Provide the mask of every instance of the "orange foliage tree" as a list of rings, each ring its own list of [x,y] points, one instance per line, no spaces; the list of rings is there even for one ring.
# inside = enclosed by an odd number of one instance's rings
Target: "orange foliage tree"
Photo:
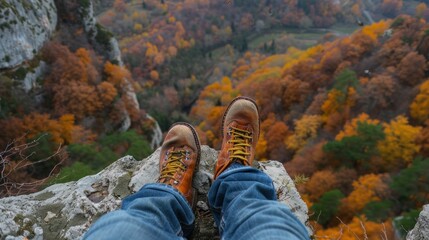
[[[385,176],[383,175],[368,174],[368,175],[361,176],[358,180],[353,182],[353,191],[344,199],[343,199],[339,214],[341,219],[345,220],[350,218],[364,209],[364,208],[369,202],[376,201],[380,201],[382,197],[386,195],[389,190],[388,186],[385,182]]]
[[[325,160],[325,154],[322,148],[327,143],[323,141],[314,145],[309,145],[303,148],[303,150],[294,155],[293,159],[285,164],[285,167],[290,175],[293,176],[301,175],[310,176],[319,169],[325,165],[323,160]]]
[[[237,91],[233,89],[231,80],[227,77],[224,77],[220,82],[216,82],[208,86],[201,92],[200,97],[191,111],[191,115],[195,116],[195,118],[201,122],[198,127],[201,131],[207,134],[206,139],[207,137],[208,144],[213,144],[213,146],[220,146],[221,141],[218,135],[213,132],[219,133],[221,125],[221,119],[226,107],[232,99],[238,95]]]
[[[354,217],[350,223],[346,224],[342,222],[339,226],[331,228],[325,229],[321,229],[316,231],[315,235],[317,239],[332,239],[345,240],[368,239],[394,239],[394,232],[393,227],[391,221],[387,221],[384,223],[378,223],[366,220],[364,216],[359,217]]]
[[[426,80],[419,88],[419,93],[415,98],[413,102],[410,106],[410,113],[412,117],[413,118],[422,123],[426,121],[429,117],[429,80]]]
[[[75,125],[75,117],[70,114],[65,114],[58,119],[54,119],[48,114],[42,114],[33,112],[28,115],[26,115],[21,119],[13,117],[5,120],[0,120],[0,122],[4,128],[5,138],[1,137],[4,141],[1,146],[5,146],[8,142],[26,135],[24,140],[30,140],[35,138],[42,134],[48,134],[53,142],[58,145],[71,144],[69,143],[85,142],[89,139],[92,139],[88,131],[77,125]]]
[[[392,77],[388,75],[377,75],[373,77],[364,85],[362,93],[359,97],[363,101],[372,108],[384,108],[388,107],[391,103],[393,94],[394,94],[398,86],[398,85]]]
[[[421,146],[421,147],[420,151],[423,156],[429,156],[429,119],[425,122],[425,126],[417,137],[416,141],[419,146]]]
[[[420,83],[423,79],[425,75],[425,70],[427,69],[426,65],[426,61],[425,57],[421,55],[416,52],[412,51],[407,54],[401,61],[398,65],[397,69],[398,67],[397,73],[400,80],[404,83],[409,85],[414,86]]]
[[[311,201],[314,201],[320,198],[324,193],[336,188],[338,182],[336,176],[332,170],[326,169],[328,170],[325,170],[319,171],[313,174],[310,179],[305,185],[305,189],[306,191],[309,195]]]
[[[285,140],[290,133],[288,128],[284,122],[279,121],[275,121],[274,124],[271,125],[267,128],[264,126],[265,129],[267,129],[264,140],[267,142],[267,148],[268,157],[271,159],[275,159],[279,161],[283,161],[286,160],[285,146],[284,144]],[[266,125],[266,121],[264,121],[263,125]]]

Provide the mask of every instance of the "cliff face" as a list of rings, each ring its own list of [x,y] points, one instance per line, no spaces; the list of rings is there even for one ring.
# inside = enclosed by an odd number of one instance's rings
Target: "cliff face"
[[[25,61],[31,60],[34,56],[48,39],[56,27],[57,21],[57,11],[53,0],[30,0],[26,1],[12,0],[0,0],[0,69],[5,68],[11,68],[21,64]]]
[[[0,239],[22,239],[22,236],[32,239],[78,239],[84,234],[92,222],[99,218],[104,213],[117,209],[121,203],[121,199],[133,192],[137,191],[146,183],[155,182],[159,175],[158,163],[160,148],[150,156],[142,161],[138,161],[128,156],[120,159],[96,175],[85,177],[76,182],[53,185],[37,193],[0,199]],[[217,157],[217,151],[203,145],[201,164],[193,183],[198,189],[198,197],[196,229],[194,235],[194,239],[212,239],[218,234],[207,206],[207,194],[210,187],[214,165]],[[280,162],[272,161],[255,163],[257,167],[271,176],[277,191],[279,200],[290,207],[299,220],[305,224],[308,220],[307,207],[300,197],[293,182]],[[308,229],[310,235],[312,230]]]

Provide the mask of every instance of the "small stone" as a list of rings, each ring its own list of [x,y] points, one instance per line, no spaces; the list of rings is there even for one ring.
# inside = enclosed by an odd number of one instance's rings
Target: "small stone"
[[[27,224],[31,222],[32,221],[28,218],[24,218],[23,220],[23,224]]]
[[[25,237],[28,237],[30,234],[31,233],[27,230],[24,230],[22,235]]]
[[[36,236],[42,236],[43,234],[43,229],[40,227],[35,227],[33,230]]]
[[[45,222],[49,222],[52,218],[56,217],[56,214],[49,211],[48,210],[46,217],[44,219]]]
[[[197,207],[202,210],[204,211],[208,211],[209,209],[208,205],[203,201],[198,201],[197,203]]]

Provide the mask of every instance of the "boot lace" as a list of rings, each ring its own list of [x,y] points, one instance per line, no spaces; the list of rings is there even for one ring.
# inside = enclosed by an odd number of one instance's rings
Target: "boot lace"
[[[164,164],[161,171],[159,181],[160,182],[164,183],[171,179],[175,180],[174,181],[174,185],[179,183],[179,181],[173,177],[178,170],[185,171],[187,167],[186,166],[183,162],[182,159],[184,158],[189,161],[189,151],[183,150],[179,150],[177,151],[167,151],[166,155],[165,157],[167,161]]]
[[[249,165],[249,163],[246,157],[252,154],[247,150],[251,147],[252,137],[252,133],[248,131],[234,127],[230,127],[228,131],[228,134],[232,135],[231,139],[228,143],[232,144],[232,147],[228,149],[230,161],[238,161],[245,165]]]

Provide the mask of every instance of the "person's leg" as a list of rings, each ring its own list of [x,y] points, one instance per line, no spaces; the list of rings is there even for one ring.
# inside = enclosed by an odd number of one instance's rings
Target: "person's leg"
[[[257,239],[309,239],[308,232],[302,223],[297,219],[286,205],[277,201],[276,194],[271,178],[263,172],[248,166],[243,166],[238,163],[233,163],[228,169],[221,173],[213,184],[208,195],[209,204],[220,232],[222,239],[246,240]]]
[[[160,240],[167,239],[183,239],[182,236],[187,236],[192,232],[194,220],[194,215],[190,206],[185,198],[174,188],[165,184],[146,184],[140,191],[129,196],[123,200],[121,210],[116,211],[106,214],[93,224],[83,239],[152,239],[156,239]]]
[[[158,240],[171,239],[183,239],[182,236],[187,236],[191,234],[195,217],[190,204],[192,204],[195,196],[192,185],[193,175],[199,164],[201,152],[199,139],[195,130],[192,126],[186,123],[179,123],[174,125],[168,132],[161,147],[159,165],[160,175],[157,183],[144,185],[140,191],[124,199],[121,210],[110,213],[104,216],[96,222],[91,227],[84,237],[84,239],[154,239]]]
[[[272,181],[268,175],[251,167],[254,159],[256,146],[259,135],[259,111],[255,101],[246,97],[238,97],[231,102],[223,116],[222,125],[222,147],[217,160],[214,176],[216,180],[213,184],[208,195],[209,203],[223,239],[229,239],[236,240],[243,239],[247,240],[254,239],[309,239],[308,234],[305,228],[291,212],[286,205],[279,203],[276,199],[276,193]]]

